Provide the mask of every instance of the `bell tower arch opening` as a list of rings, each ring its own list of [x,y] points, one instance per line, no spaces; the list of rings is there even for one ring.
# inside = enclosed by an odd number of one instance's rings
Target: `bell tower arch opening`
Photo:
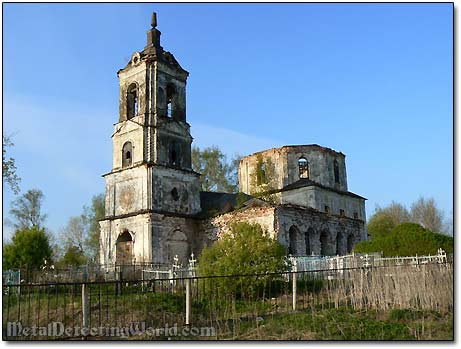
[[[302,157],[300,158],[299,158],[298,162],[299,178],[302,178],[309,179],[309,164],[307,160],[303,157]]]
[[[169,83],[166,90],[167,92],[167,98],[166,100],[167,104],[166,108],[168,117],[173,117],[174,113],[175,101],[176,94],[176,90],[173,84]]]
[[[133,161],[133,148],[132,143],[128,141],[129,142],[124,143],[123,147],[122,148],[122,167],[127,167],[132,165]]]
[[[129,120],[137,116],[138,114],[138,87],[136,83],[131,83],[133,84],[130,84],[127,90],[126,104],[127,108],[127,120]]]

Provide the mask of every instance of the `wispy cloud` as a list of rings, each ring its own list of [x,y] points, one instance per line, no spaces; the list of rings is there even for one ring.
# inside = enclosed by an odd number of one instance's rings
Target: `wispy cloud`
[[[80,214],[83,205],[88,204],[92,196],[104,190],[104,182],[100,175],[109,170],[111,165],[111,137],[113,116],[110,111],[99,110],[95,108],[89,110],[92,106],[83,107],[78,105],[65,105],[61,102],[57,101],[51,105],[45,105],[30,98],[22,96],[4,96],[4,132],[13,135],[12,139],[15,145],[11,150],[11,154],[16,160],[19,175],[22,179],[21,186],[23,191],[33,188],[40,188],[45,194],[44,210],[48,213],[48,222],[51,229],[56,230],[63,225],[70,216]],[[11,194],[6,191],[5,202],[9,203],[13,198]]]
[[[65,225],[69,217],[80,213],[83,205],[89,204],[91,196],[104,191],[104,182],[100,175],[110,170],[112,156],[111,133],[116,111],[99,110],[94,106],[68,105],[61,101],[48,105],[23,96],[4,96],[4,129],[7,134],[14,134],[13,139],[15,146],[12,150],[12,155],[16,158],[19,174],[22,178],[22,189],[41,188],[45,194],[45,209],[48,214],[49,227],[55,232]],[[254,136],[251,132],[245,133],[192,121],[191,130],[195,146],[202,147],[217,145],[224,153],[230,157],[236,154],[245,155],[268,148],[282,145],[280,140],[276,140]],[[14,198],[8,194],[5,201],[9,202]]]

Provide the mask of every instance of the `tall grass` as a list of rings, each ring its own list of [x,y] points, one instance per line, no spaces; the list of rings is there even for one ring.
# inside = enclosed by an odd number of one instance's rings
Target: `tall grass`
[[[453,315],[453,264],[428,264],[415,266],[411,265],[355,269],[336,272],[296,272],[297,288],[296,307],[298,311],[316,318],[322,314],[347,309],[355,313],[389,312],[401,309],[404,313],[393,313],[403,319],[406,311],[434,311],[449,317]],[[193,325],[214,325],[219,333],[235,334],[240,326],[259,326],[262,317],[279,317],[292,313],[293,299],[293,274],[286,273],[266,276],[260,281],[259,276],[235,276],[228,279],[241,286],[242,290],[227,289],[223,283],[216,282],[216,278],[196,279],[191,280],[192,320]],[[150,326],[161,326],[165,323],[184,324],[185,312],[185,289],[179,280],[174,288],[168,282],[158,281],[147,284],[133,282],[119,285],[107,283],[89,285],[90,302],[89,306],[91,327],[107,324],[125,326],[135,322],[145,322]],[[45,325],[51,321],[61,321],[68,325],[79,325],[82,321],[80,284],[55,286],[22,286],[20,298],[13,288],[4,288],[3,303],[3,327],[9,321],[20,321],[27,325]],[[252,285],[251,292],[243,292],[248,284]]]
[[[453,311],[453,268],[451,264],[427,264],[416,266],[402,266],[384,267],[349,271],[346,278],[327,281],[320,296],[334,302],[335,306],[349,305],[356,309],[366,308],[379,310],[398,309],[418,309],[442,311]]]

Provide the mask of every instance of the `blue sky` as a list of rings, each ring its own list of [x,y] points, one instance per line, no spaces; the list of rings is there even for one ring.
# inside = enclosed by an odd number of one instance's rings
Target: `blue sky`
[[[384,206],[393,200],[409,205],[420,196],[433,197],[448,215],[452,214],[453,198],[453,160],[452,4],[3,4],[3,131],[12,135],[15,145],[10,154],[16,158],[22,189],[39,188],[45,193],[44,209],[48,215],[48,227],[58,233],[70,216],[80,214],[83,205],[89,204],[92,196],[105,190],[101,175],[111,169],[111,134],[118,115],[118,84],[116,72],[127,63],[132,53],[143,49],[152,11],[157,12],[163,47],[173,53],[183,67],[191,73],[188,81],[187,114],[195,144],[202,147],[216,144],[229,155],[249,153],[286,144],[320,144],[346,153],[349,190],[368,198],[367,213],[371,214],[377,204]],[[4,189],[4,214],[8,209],[14,194]]]

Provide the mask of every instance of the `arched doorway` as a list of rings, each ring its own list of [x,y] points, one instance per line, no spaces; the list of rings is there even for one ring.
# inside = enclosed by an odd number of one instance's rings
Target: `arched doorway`
[[[309,228],[305,234],[304,238],[305,242],[305,253],[308,257],[309,256],[312,254],[311,240],[314,235],[314,231],[313,228]]]
[[[175,256],[177,255],[179,259],[183,266],[187,265],[189,257],[189,247],[187,237],[184,233],[179,230],[175,230],[168,238],[166,245],[166,250],[167,256],[166,260],[168,263],[172,263]]]
[[[355,244],[355,240],[353,234],[349,234],[347,240],[347,252],[350,253],[351,253]]]
[[[325,256],[330,255],[329,244],[329,233],[327,230],[323,230],[320,235],[320,254],[321,256]]]
[[[289,241],[289,246],[288,253],[292,255],[297,255],[301,252],[299,251],[298,250],[298,241],[300,236],[300,232],[298,228],[295,225],[291,226],[288,233]]]
[[[131,235],[128,230],[124,230],[118,237],[116,241],[116,264],[121,265],[131,265],[133,260],[133,240]]]
[[[340,230],[337,234],[336,241],[336,254],[339,255],[345,255],[347,252],[345,238],[345,234],[341,231]]]

